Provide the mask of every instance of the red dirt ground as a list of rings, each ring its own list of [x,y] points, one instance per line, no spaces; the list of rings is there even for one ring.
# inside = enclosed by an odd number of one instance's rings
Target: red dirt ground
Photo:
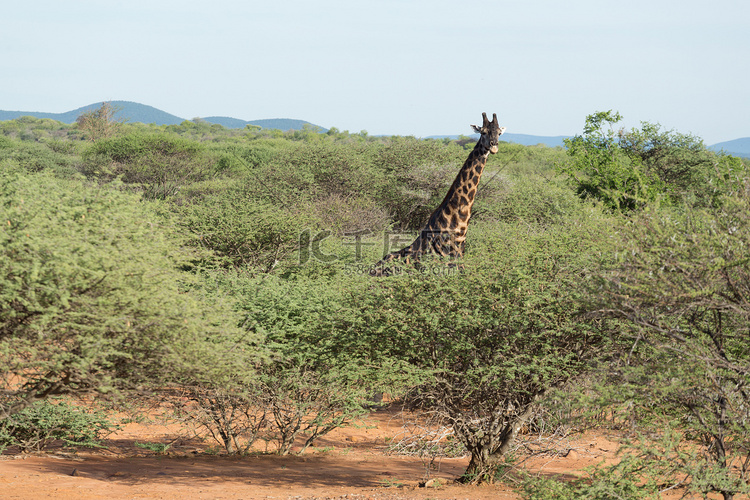
[[[0,457],[0,499],[175,499],[335,499],[360,500],[445,499],[500,500],[520,498],[509,485],[465,486],[454,482],[468,464],[468,458],[443,459],[438,470],[431,473],[435,483],[424,487],[426,465],[420,458],[392,456],[385,453],[387,440],[397,435],[403,423],[394,409],[373,411],[363,427],[339,429],[320,439],[301,456],[279,456],[261,453],[238,458],[205,453],[212,443],[178,439],[166,454],[158,454],[135,446],[135,442],[169,442],[177,436],[175,428],[156,425],[128,424],[107,439],[103,450],[70,452],[57,450],[37,455],[14,455],[7,452]],[[567,445],[571,449],[565,457],[538,457],[525,461],[526,470],[543,474],[577,474],[585,467],[613,457],[617,445],[601,436],[578,436]]]

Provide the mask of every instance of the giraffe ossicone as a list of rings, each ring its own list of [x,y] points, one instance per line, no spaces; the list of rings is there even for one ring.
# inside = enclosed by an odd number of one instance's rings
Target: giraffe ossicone
[[[388,254],[375,264],[370,272],[371,276],[390,276],[394,271],[387,263],[400,261],[408,265],[418,264],[423,255],[433,254],[454,259],[462,256],[472,208],[480,179],[489,155],[498,152],[499,136],[505,132],[506,128],[499,126],[495,113],[491,122],[487,117],[486,113],[482,113],[483,123],[481,127],[475,125],[471,127],[481,136],[461,168],[442,202],[432,214],[414,241],[409,245],[397,251]]]

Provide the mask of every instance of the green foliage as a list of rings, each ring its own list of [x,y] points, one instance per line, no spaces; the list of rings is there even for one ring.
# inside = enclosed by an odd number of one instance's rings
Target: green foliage
[[[290,148],[288,141],[277,139],[270,139],[260,138],[252,141],[244,148],[239,151],[233,151],[234,154],[240,157],[243,162],[250,170],[259,169],[271,163],[278,156],[282,154]]]
[[[606,242],[591,236],[605,231],[606,221],[593,217],[550,228],[530,227],[526,224],[476,228],[473,234],[476,242],[465,262],[467,270],[462,274],[448,273],[438,261],[422,275],[408,275],[383,281],[367,296],[357,298],[362,317],[356,328],[350,327],[373,351],[393,357],[421,370],[425,381],[417,391],[417,399],[434,411],[440,412],[453,427],[457,437],[473,456],[467,475],[480,481],[491,479],[512,442],[519,427],[530,418],[535,404],[545,391],[585,371],[588,360],[603,348],[604,340],[595,325],[583,319],[580,298],[580,284],[592,278],[592,254],[606,251]]]
[[[576,190],[580,197],[600,200],[609,208],[620,211],[630,211],[658,198],[658,194],[663,190],[660,180],[643,169],[621,150],[616,132],[611,127],[623,118],[619,114],[609,111],[587,116],[583,135],[564,140],[572,162],[562,168],[563,172],[569,175],[576,186]],[[609,129],[604,129],[604,125],[609,125]]]
[[[192,278],[178,269],[189,257],[155,214],[134,196],[114,190],[93,188],[78,182],[57,180],[48,175],[30,175],[11,169],[0,171],[0,372],[5,394],[17,394],[21,401],[0,407],[3,415],[13,414],[34,399],[65,392],[105,392],[135,383],[148,384],[196,372],[222,358],[222,366],[229,368],[243,350],[229,351],[236,319],[221,298],[185,292]]]
[[[206,179],[215,173],[215,166],[200,143],[163,134],[152,134],[130,133],[122,136],[98,140],[83,155],[83,173],[104,182],[119,178],[125,183],[138,186],[148,199],[162,199],[172,196],[180,189],[191,183]]]
[[[95,447],[99,445],[99,439],[105,434],[112,432],[115,428],[103,413],[94,411],[85,411],[64,401],[52,402],[48,400],[37,402],[14,414],[10,417],[0,420],[0,450],[8,446],[18,446],[22,452],[42,451],[54,441],[61,440],[66,446],[83,447]]]
[[[275,204],[270,200],[254,197],[245,190],[234,188],[219,193],[193,197],[189,202],[175,208],[178,215],[178,224],[191,235],[188,244],[213,251],[215,258],[212,264],[255,272],[270,272],[281,262],[289,258],[299,248],[300,234],[312,224],[311,218]]]
[[[657,500],[661,498],[658,486],[651,480],[644,480],[643,467],[643,462],[630,456],[623,456],[617,464],[610,466],[593,467],[588,469],[586,476],[574,480],[527,475],[519,486],[524,498],[530,500],[600,500],[643,499]]]
[[[347,370],[352,383],[359,383],[364,389],[391,384],[404,376],[401,368],[387,366],[389,360],[379,355],[367,341],[351,332],[352,325],[362,322],[358,298],[367,295],[370,282],[367,276],[342,274],[338,269],[323,269],[324,273],[318,272],[312,275],[290,273],[289,276],[265,275],[254,277],[238,273],[215,273],[211,275],[218,289],[235,300],[244,318],[244,328],[262,337],[277,354],[280,365],[270,365],[273,370],[315,369],[316,373],[331,376],[339,370]]]
[[[707,149],[702,140],[692,135],[660,130],[660,126],[648,123],[642,123],[642,127],[620,135],[619,144],[622,151],[650,175],[660,179],[662,193],[672,202],[684,201],[694,206],[709,207],[718,205],[722,196],[731,193],[735,188],[739,179],[744,176],[745,169],[739,159],[731,156],[716,153]]]
[[[30,172],[49,171],[60,177],[70,178],[76,175],[77,158],[69,155],[57,152],[44,144],[24,142],[17,142],[3,137],[4,141],[0,143],[0,163],[18,166]]]
[[[552,178],[558,169],[559,165],[567,159],[567,151],[561,147],[551,148],[543,146],[523,146],[516,144],[500,142],[498,153],[488,159],[488,170],[493,171],[493,158],[499,157],[503,163],[507,163],[504,171],[514,178],[538,176],[547,179]]]
[[[248,167],[241,181],[250,198],[265,200],[276,206],[281,206],[298,213],[309,214],[306,222],[315,222],[338,235],[365,229],[382,229],[387,223],[388,213],[374,201],[371,182],[380,183],[375,179],[379,176],[368,164],[365,151],[339,145],[329,140],[306,144],[280,147],[264,140],[251,142],[251,147],[239,154]],[[267,163],[259,163],[267,159]]]
[[[642,214],[622,237],[622,259],[618,266],[603,275],[603,280],[592,292],[594,304],[609,315],[622,319],[629,325],[629,344],[620,351],[617,368],[608,370],[607,386],[599,391],[603,400],[612,404],[628,403],[633,409],[634,424],[651,432],[651,437],[668,435],[667,422],[677,421],[682,438],[659,452],[639,446],[635,450],[642,456],[654,456],[656,460],[669,460],[674,473],[689,477],[689,490],[697,492],[720,492],[727,497],[750,489],[750,426],[750,402],[745,388],[750,382],[750,351],[748,347],[747,327],[750,316],[750,268],[747,252],[750,241],[750,194],[746,185],[741,192],[724,198],[721,209],[688,209]]]
[[[562,186],[557,182],[537,177],[524,176],[510,180],[505,178],[502,187],[493,196],[480,189],[481,194],[475,205],[472,215],[472,221],[486,221],[497,220],[510,223],[524,221],[534,225],[538,224],[543,225],[556,224],[577,216],[584,212],[586,208],[569,188]]]
[[[709,151],[699,138],[670,131],[661,132],[658,125],[643,123],[640,130],[615,132],[611,127],[623,118],[618,114],[609,111],[596,113],[587,117],[583,135],[564,140],[571,160],[560,169],[571,178],[580,197],[599,199],[610,209],[626,212],[639,208],[656,201],[680,204],[683,200],[699,206],[711,206],[716,204],[723,193],[735,183],[744,170],[740,159]]]
[[[303,143],[285,151],[283,155],[276,155],[264,169],[268,180],[267,185],[274,186],[280,185],[288,186],[287,191],[304,193],[318,197],[330,194],[344,194],[366,190],[370,182],[378,180],[365,177],[368,167],[359,148],[347,147],[331,142],[309,144]]]

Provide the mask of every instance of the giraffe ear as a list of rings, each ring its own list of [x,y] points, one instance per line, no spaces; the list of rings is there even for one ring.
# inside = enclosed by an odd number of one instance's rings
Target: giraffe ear
[[[481,134],[481,128],[475,125],[471,125],[471,126],[475,132]]]

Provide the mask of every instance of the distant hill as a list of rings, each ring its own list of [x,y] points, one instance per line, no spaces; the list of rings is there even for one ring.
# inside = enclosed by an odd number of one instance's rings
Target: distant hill
[[[235,129],[236,128],[243,128],[249,123],[243,120],[227,117],[202,117],[201,120],[209,123],[222,125],[223,127]]]
[[[532,146],[541,144],[550,147],[564,146],[563,140],[571,136],[540,136],[521,134],[506,133],[501,136],[501,140],[528,146]],[[720,152],[722,151],[728,154],[735,156],[750,158],[750,137],[748,138],[742,138],[715,144],[707,147],[709,150]],[[458,135],[454,136],[432,136],[428,137],[440,139],[445,138],[458,139]],[[478,139],[478,134],[473,134],[469,136]]]
[[[750,158],[750,137],[747,137],[719,143],[709,146],[709,149],[716,151],[724,151],[724,152],[732,155]]]
[[[276,129],[284,131],[289,130],[301,130],[306,126],[316,128],[325,133],[327,129],[302,120],[278,118],[276,119],[266,119],[247,121],[229,117],[205,117],[200,119],[207,122],[221,125],[227,128],[243,128],[247,125],[255,125],[267,129]]]
[[[169,125],[183,123],[184,119],[165,112],[153,107],[133,102],[125,101],[110,101],[111,105],[118,109],[115,118],[131,122],[139,122],[148,124]],[[98,102],[77,109],[62,113],[28,112],[30,111],[0,111],[0,120],[9,120],[25,116],[31,116],[39,118],[48,118],[69,124],[73,123],[82,113],[96,109],[100,107],[102,103]]]
[[[127,101],[109,101],[114,107],[119,109],[115,116],[118,119],[130,122],[138,122],[147,124],[166,125],[176,125],[185,121],[187,119],[170,114],[148,105]],[[248,121],[226,117],[208,117],[201,119],[207,122],[219,124],[227,128],[243,128],[248,124],[261,126],[261,128],[286,130],[301,130],[306,125],[319,128],[324,133],[326,129],[302,120],[290,119],[267,119]],[[100,107],[103,102],[98,102],[73,110],[62,113],[55,113],[28,111],[6,111],[0,110],[0,121],[10,120],[25,116],[32,116],[38,118],[47,118],[70,124],[74,123],[77,118],[83,113]]]
[[[108,101],[119,110],[115,116],[120,120],[160,125],[176,125],[188,120],[147,105],[129,101]],[[303,120],[279,118],[273,119],[264,119],[248,121],[230,117],[212,116],[199,119],[206,122],[234,129],[243,128],[249,125],[255,125],[265,129],[276,129],[284,131],[293,130],[301,130],[306,126],[316,128],[325,133],[327,129]],[[0,110],[0,121],[12,120],[24,116],[53,119],[64,123],[71,124],[83,113],[100,107],[103,102],[98,102],[73,110],[62,113],[56,113],[25,111],[8,111]],[[500,138],[505,141],[530,146],[541,144],[550,147],[563,146],[563,140],[570,136],[541,136],[522,134],[506,133]],[[719,143],[707,147],[712,150],[725,152],[737,156],[750,157],[750,137]],[[460,135],[428,136],[428,138],[439,139],[447,138],[458,139]],[[475,133],[472,137],[477,138]]]
[[[521,134],[505,133],[500,138],[502,141],[529,146],[539,145],[539,144],[551,147],[564,146],[563,140],[570,136],[540,136]],[[429,136],[430,139],[441,139],[448,138],[454,140],[458,139],[461,136],[455,135],[443,135],[441,136]],[[479,134],[472,134],[468,136],[478,140]]]

